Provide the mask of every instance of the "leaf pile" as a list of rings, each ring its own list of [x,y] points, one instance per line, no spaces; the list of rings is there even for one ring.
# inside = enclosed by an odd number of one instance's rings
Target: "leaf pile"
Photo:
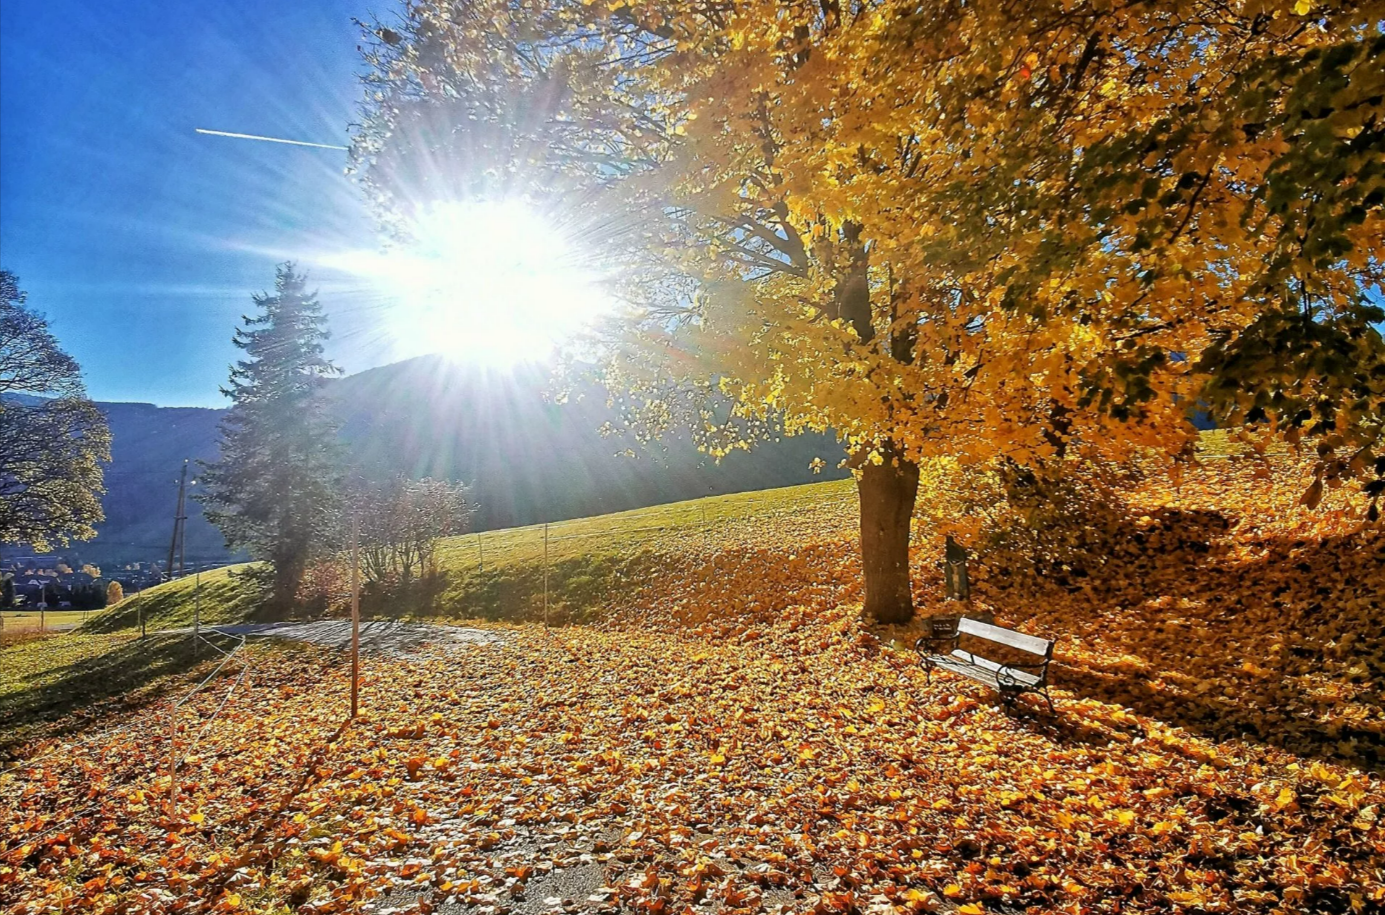
[[[973,688],[941,680],[928,689],[912,656],[883,648],[852,620],[791,613],[781,624],[722,645],[701,637],[571,630],[558,638],[533,628],[510,631],[503,647],[465,647],[409,659],[370,658],[363,700],[370,716],[338,731],[345,704],[340,658],[305,650],[257,657],[252,681],[206,729],[189,714],[180,744],[184,784],[179,817],[165,817],[167,715],[139,715],[118,735],[83,743],[3,777],[12,804],[0,824],[6,842],[0,900],[14,912],[262,910],[285,904],[310,912],[352,911],[378,891],[472,904],[498,914],[520,906],[527,881],[584,853],[602,868],[602,885],[585,906],[640,911],[922,911],[952,901],[972,913],[1000,906],[1128,911],[1359,911],[1385,900],[1381,786],[1362,773],[1247,744],[1216,745],[1113,705],[1065,696],[1056,721],[1006,715]]]
[[[1135,519],[1103,564],[1040,577],[1014,557],[990,556],[977,568],[978,607],[1013,625],[1059,638],[1058,715],[1003,712],[984,688],[945,676],[928,685],[903,632],[873,631],[857,620],[860,585],[844,517],[818,519],[815,541],[790,537],[786,518],[767,514],[758,535],[746,521],[736,547],[669,555],[659,579],[630,588],[602,627],[498,627],[499,645],[437,645],[417,655],[364,658],[361,719],[345,726],[347,671],[342,656],[321,648],[253,648],[251,677],[217,713],[224,689],[211,687],[184,708],[178,740],[181,795],[177,815],[168,816],[169,699],[39,747],[32,759],[0,775],[0,907],[9,912],[344,912],[386,907],[506,915],[568,911],[693,915],[726,913],[1105,912],[1375,912],[1385,905],[1385,787],[1372,769],[1379,751],[1379,540],[1349,518],[1284,506],[1250,465],[1223,464],[1180,485],[1155,480],[1130,497]],[[921,565],[921,601],[936,601],[936,572]]]

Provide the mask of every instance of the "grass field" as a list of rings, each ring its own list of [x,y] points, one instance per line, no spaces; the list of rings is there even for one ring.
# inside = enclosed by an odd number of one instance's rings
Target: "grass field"
[[[796,542],[854,539],[858,522],[855,488],[851,479],[706,498],[548,524],[546,556],[544,524],[446,538],[440,545],[436,559],[441,576],[430,590],[417,589],[405,595],[364,594],[363,610],[370,617],[537,620],[543,615],[546,567],[549,619],[561,622],[588,622],[613,605],[626,603],[659,574],[671,554],[680,557],[731,550],[791,549]],[[138,628],[141,618],[150,631],[191,626],[197,594],[195,580],[191,577],[161,585],[129,598],[89,625],[93,631],[114,632]],[[233,575],[242,565],[202,573],[201,619],[208,624],[236,622],[255,615],[256,595]],[[1214,462],[1247,456],[1247,449],[1222,431],[1203,432],[1199,452]],[[345,602],[348,570],[340,567],[329,602],[339,607]],[[920,494],[921,515],[937,509],[938,492]]]
[[[548,607],[554,620],[583,621],[625,597],[656,573],[670,552],[685,555],[739,548],[762,548],[776,541],[781,545],[834,533],[850,534],[855,522],[855,486],[848,480],[721,496],[552,523],[547,527]],[[400,597],[365,594],[363,609],[368,615],[387,617],[435,617],[520,620],[542,618],[546,538],[543,524],[448,538],[441,542],[436,559],[442,576],[433,590]],[[88,625],[93,632],[118,632],[139,628],[141,616],[150,631],[191,626],[197,597],[195,578],[187,577],[133,595]],[[253,592],[234,574],[245,566],[232,566],[201,574],[201,620],[208,624],[235,622],[252,617],[257,607]],[[339,569],[334,603],[341,604],[349,572]]]
[[[3,619],[3,632],[25,632],[43,627],[56,630],[73,628],[94,617],[102,611],[87,611],[57,610],[41,614],[37,611],[6,611],[0,614]]]

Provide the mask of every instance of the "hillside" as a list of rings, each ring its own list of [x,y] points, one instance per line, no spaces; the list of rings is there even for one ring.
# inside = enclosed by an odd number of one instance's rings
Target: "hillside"
[[[478,527],[488,529],[616,511],[713,494],[760,489],[840,477],[841,448],[831,437],[815,435],[765,443],[752,452],[736,452],[718,465],[680,437],[648,447],[620,437],[603,437],[597,430],[614,418],[601,389],[578,389],[565,403],[554,404],[544,395],[551,385],[546,370],[532,366],[506,371],[464,367],[438,357],[424,357],[331,381],[327,391],[333,413],[340,419],[348,461],[371,470],[462,480],[472,485],[479,504]],[[73,550],[83,560],[100,565],[165,557],[182,461],[214,458],[222,410],[157,407],[147,404],[101,404],[113,431],[112,463],[107,472],[106,521],[98,527],[98,538]],[[194,501],[188,510],[187,551],[188,560],[230,560],[218,531],[206,522]],[[809,465],[816,456],[827,461],[823,477],[814,477]]]
[[[1007,712],[988,689],[944,674],[928,680],[910,647],[919,627],[874,628],[861,622],[850,485],[831,483],[689,502],[549,526],[551,622],[587,619],[588,625],[541,626],[542,531],[533,527],[451,539],[445,554],[446,588],[433,603],[378,607],[375,614],[481,616],[486,639],[363,655],[360,719],[346,721],[349,662],[332,647],[257,641],[176,713],[172,706],[213,669],[185,634],[133,635],[136,607],[160,627],[188,621],[193,582],[172,582],[113,608],[79,634],[0,646],[0,730],[20,763],[0,772],[0,790],[19,801],[0,813],[0,896],[17,910],[157,911],[171,899],[215,911],[509,911],[517,914],[706,911],[840,915],[1104,910],[1152,914],[1368,912],[1385,903],[1384,712],[1380,700],[1385,541],[1360,525],[1359,503],[1337,490],[1316,513],[1296,505],[1304,466],[1278,457],[1270,463],[1218,459],[1177,481],[1151,474],[1119,494],[1115,515],[1096,505],[1081,517],[1102,536],[1045,573],[998,545],[976,563],[974,613],[1056,641],[1056,713],[1028,704]],[[919,512],[918,595],[924,614],[942,609],[935,560],[940,533],[958,523],[956,481],[932,478]],[[204,575],[206,619],[244,616],[234,579]],[[177,807],[171,810],[167,759],[180,760]]]
[[[1026,542],[1006,546],[1007,509],[995,503],[988,508],[1000,525],[977,529],[957,514],[964,497],[948,480],[928,480],[916,515],[915,582],[921,617],[941,607],[940,540],[950,530],[992,547],[973,565],[976,611],[1058,639],[1057,653],[1072,687],[1224,736],[1254,733],[1301,748],[1385,766],[1385,715],[1368,686],[1385,673],[1379,630],[1385,625],[1385,533],[1362,529],[1360,506],[1346,490],[1334,491],[1317,512],[1301,508],[1296,499],[1309,478],[1305,466],[1281,455],[1268,470],[1256,461],[1216,456],[1225,443],[1212,435],[1205,465],[1176,483],[1154,474],[1081,521],[1076,546],[1056,562],[1036,563]],[[691,501],[549,525],[547,554],[549,622],[696,629],[717,638],[800,614],[839,614],[859,605],[861,587],[856,542],[856,499],[851,483],[841,481]],[[441,617],[516,622],[543,620],[545,571],[543,527],[529,526],[448,539],[438,552],[443,578],[434,592],[404,602],[366,597],[364,611],[373,618]],[[127,631],[141,612],[153,629],[191,623],[193,582],[162,585],[92,620],[89,631]],[[205,619],[240,620],[253,606],[224,571],[203,576]],[[345,607],[345,567],[335,572],[334,602]],[[1189,652],[1188,638],[1206,639],[1212,648]],[[1073,536],[1059,529],[1048,540]]]

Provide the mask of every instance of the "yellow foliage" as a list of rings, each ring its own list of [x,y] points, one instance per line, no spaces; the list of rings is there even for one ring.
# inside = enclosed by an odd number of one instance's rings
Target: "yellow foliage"
[[[1323,409],[1317,395],[1342,380],[1326,362],[1303,362],[1268,400],[1281,359],[1236,349],[1283,315],[1304,311],[1323,324],[1351,315],[1374,287],[1385,241],[1380,144],[1350,144],[1381,119],[1380,0],[1359,4],[1172,2],[908,2],[819,4],[764,0],[717,4],[472,1],[461,19],[447,3],[412,4],[406,50],[381,49],[376,129],[364,131],[357,147],[373,185],[399,209],[421,190],[400,182],[456,152],[415,128],[444,116],[486,166],[536,194],[583,195],[591,245],[624,267],[635,306],[610,349],[609,383],[644,392],[640,420],[655,428],[685,419],[718,455],[777,421],[789,432],[834,428],[853,450],[899,457],[1032,463],[1075,452],[1124,460],[1139,446],[1179,456],[1193,441],[1186,408],[1208,397],[1238,419],[1275,402],[1292,431],[1314,425],[1329,455],[1376,442],[1385,390],[1359,375]],[[699,403],[680,412],[677,390],[732,397],[731,420]],[[1353,357],[1385,365],[1379,334],[1363,330]],[[1329,477],[1366,472],[1345,457]],[[1279,356],[1300,344],[1278,334]]]

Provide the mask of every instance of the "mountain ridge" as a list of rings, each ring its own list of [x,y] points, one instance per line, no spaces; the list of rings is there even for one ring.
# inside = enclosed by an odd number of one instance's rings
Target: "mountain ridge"
[[[842,477],[842,448],[831,435],[811,435],[766,442],[747,452],[737,451],[718,462],[696,450],[684,432],[647,447],[626,436],[603,437],[599,428],[616,418],[603,389],[593,384],[579,385],[565,404],[551,401],[552,373],[545,366],[523,365],[507,369],[462,365],[437,356],[423,356],[333,379],[325,391],[350,463],[376,472],[454,479],[468,484],[480,506],[476,526],[486,529],[558,520],[689,499]],[[189,481],[197,479],[197,461],[217,458],[218,425],[228,408],[160,406],[141,402],[97,402],[113,429],[112,460],[106,471],[105,519],[96,538],[61,552],[97,565],[166,560],[182,463],[189,460]],[[189,499],[185,554],[189,563],[232,561],[218,530],[203,517],[199,504]],[[815,456],[825,459],[827,470],[815,475],[809,466]]]

